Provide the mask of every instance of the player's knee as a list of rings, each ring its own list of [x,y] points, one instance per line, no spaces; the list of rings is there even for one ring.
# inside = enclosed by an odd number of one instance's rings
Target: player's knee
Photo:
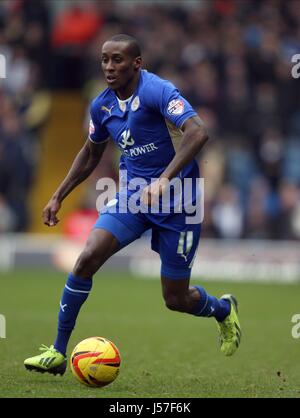
[[[74,275],[80,277],[89,277],[93,276],[100,267],[101,265],[101,260],[95,256],[94,252],[90,250],[86,249],[80,255],[74,267],[73,272]]]
[[[186,304],[183,298],[178,296],[179,295],[171,294],[170,294],[165,296],[165,303],[167,308],[173,311],[185,312],[186,310]]]

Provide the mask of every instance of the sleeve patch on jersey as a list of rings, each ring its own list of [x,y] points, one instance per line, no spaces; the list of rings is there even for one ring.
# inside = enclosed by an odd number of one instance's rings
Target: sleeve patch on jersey
[[[167,109],[168,114],[173,115],[180,115],[183,113],[184,109],[184,103],[182,100],[178,99],[173,99],[173,100],[169,102]]]
[[[92,120],[90,120],[89,129],[89,134],[91,135],[95,133],[95,128]]]

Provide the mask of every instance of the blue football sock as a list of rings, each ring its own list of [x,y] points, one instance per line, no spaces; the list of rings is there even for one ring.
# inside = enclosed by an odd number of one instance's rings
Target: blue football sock
[[[197,286],[193,286],[198,290],[200,294],[200,298],[193,310],[192,314],[203,317],[215,317],[217,321],[221,322],[229,315],[230,311],[230,302],[226,300],[222,299],[217,299],[216,297],[208,295],[203,287]]]
[[[58,319],[58,332],[56,340],[54,344],[55,349],[64,355],[66,354],[67,345],[75,325],[78,314],[81,307],[87,298],[92,287],[92,278],[87,279],[83,279],[75,276],[71,273],[69,276],[63,292],[60,304],[60,309]]]

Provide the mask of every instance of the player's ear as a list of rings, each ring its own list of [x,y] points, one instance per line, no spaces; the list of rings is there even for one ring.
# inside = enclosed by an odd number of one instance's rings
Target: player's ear
[[[136,71],[140,69],[142,65],[142,59],[139,55],[139,57],[136,57],[134,60],[134,65],[133,63],[134,68]]]

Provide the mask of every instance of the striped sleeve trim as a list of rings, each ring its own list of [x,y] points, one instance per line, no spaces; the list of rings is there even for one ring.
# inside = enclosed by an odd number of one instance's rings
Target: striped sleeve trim
[[[92,143],[99,145],[105,143],[109,141],[110,137],[107,138],[107,139],[100,142],[97,142],[91,139],[90,135],[88,138]]]

